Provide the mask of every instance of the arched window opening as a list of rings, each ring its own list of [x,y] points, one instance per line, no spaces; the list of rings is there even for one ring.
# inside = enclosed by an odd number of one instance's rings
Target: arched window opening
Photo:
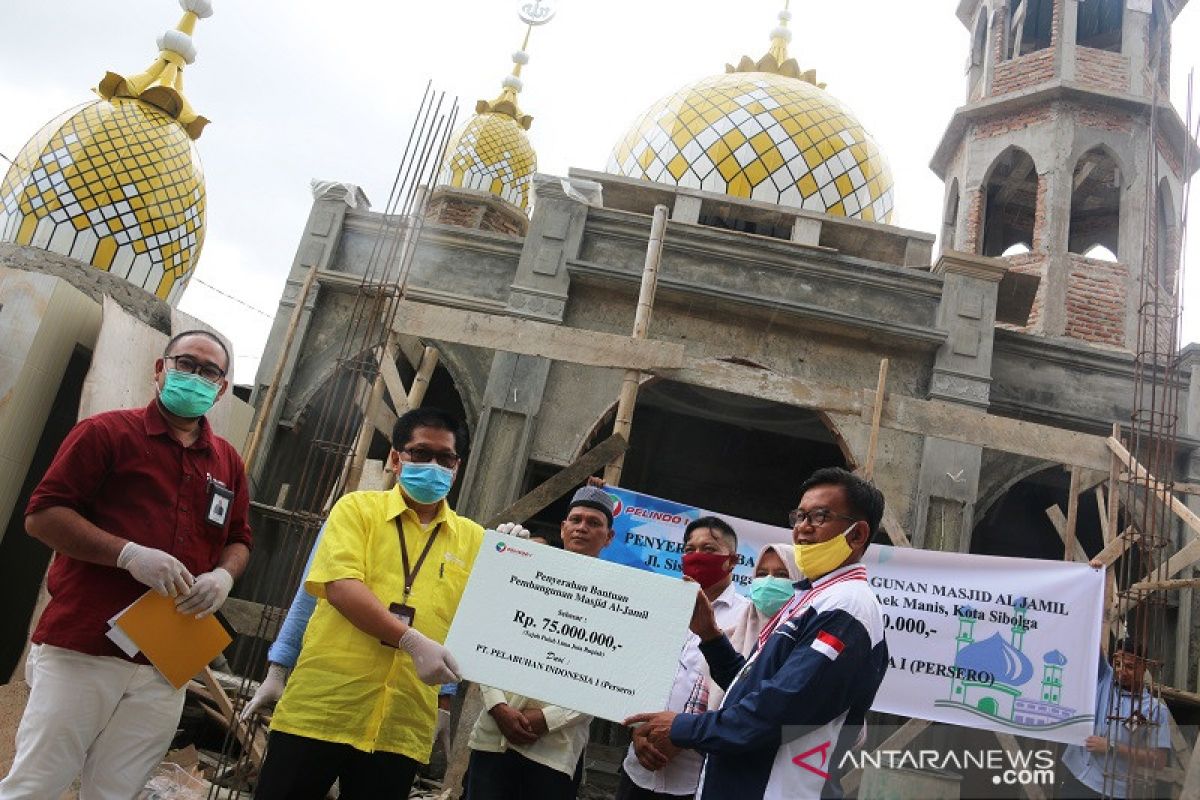
[[[1082,254],[1089,259],[1111,262],[1117,262],[1117,256],[1108,248],[1101,244],[1095,244]]]
[[[1120,53],[1122,49],[1122,12],[1125,0],[1080,0],[1077,6],[1076,44],[1081,46]]]
[[[970,552],[980,554],[1056,560],[1063,559],[1064,546],[1047,511],[1052,506],[1058,506],[1061,519],[1065,518],[1070,495],[1070,475],[1059,466],[1033,472],[1011,486],[977,517],[971,540]],[[1094,556],[1104,545],[1099,509],[1086,492],[1078,496],[1076,542],[1088,557]]]
[[[1073,174],[1071,208],[1068,238],[1069,252],[1086,255],[1098,244],[1112,253],[1119,253],[1119,215],[1121,176],[1117,163],[1105,149],[1095,148],[1086,152],[1078,161]]]
[[[1004,151],[993,164],[984,186],[983,233],[981,254],[987,256],[1002,256],[1014,245],[1024,245],[1026,253],[1033,248],[1033,235],[1037,210],[1038,177],[1032,158],[1023,150],[1013,147]]]
[[[1011,57],[1014,58],[1047,48],[1051,43],[1053,0],[1020,0],[1012,15],[1010,26]]]

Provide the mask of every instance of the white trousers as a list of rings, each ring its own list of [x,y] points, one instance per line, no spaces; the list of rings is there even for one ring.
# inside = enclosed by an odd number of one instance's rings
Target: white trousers
[[[27,660],[26,679],[32,691],[16,736],[16,757],[8,776],[0,784],[0,800],[42,800],[59,797],[82,772],[81,800],[132,800],[167,751],[180,717],[186,692],[174,689],[154,667],[135,664],[118,658],[92,656],[47,645],[34,645]]]

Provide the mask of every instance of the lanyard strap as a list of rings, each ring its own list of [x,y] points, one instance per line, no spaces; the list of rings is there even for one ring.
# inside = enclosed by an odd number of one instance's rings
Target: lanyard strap
[[[404,590],[402,602],[406,602],[411,593],[413,584],[440,530],[442,523],[438,523],[430,534],[414,566],[410,568],[410,562],[403,529],[403,524],[401,519],[398,515],[395,520],[399,536],[404,577]]]

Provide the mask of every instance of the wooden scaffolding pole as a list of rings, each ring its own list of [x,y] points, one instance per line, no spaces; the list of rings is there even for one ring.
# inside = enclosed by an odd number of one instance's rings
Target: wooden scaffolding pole
[[[633,339],[645,339],[651,319],[668,215],[667,206],[659,204],[655,206],[632,334]],[[613,434],[621,436],[625,441],[629,441],[641,374],[640,370],[630,369],[625,372],[618,400]],[[623,451],[605,468],[604,479],[608,486],[619,486],[625,457]]]
[[[871,425],[866,456],[862,472],[862,476],[869,481],[873,480],[873,474],[875,465],[879,433],[884,405],[886,383],[889,366],[889,360],[885,357],[880,362],[876,393],[872,413]]]
[[[439,359],[439,352],[436,347],[426,346],[407,395],[402,393],[402,387],[394,362],[396,355],[395,346],[395,333],[389,335],[380,357],[380,372],[375,381],[365,410],[363,424],[347,469],[346,492],[358,489],[369,448],[377,425],[375,421],[386,388],[399,416],[411,409],[420,407]],[[391,431],[380,431],[390,441]]]
[[[296,299],[285,333],[282,346],[264,397],[259,407],[260,412],[251,433],[243,459],[248,473],[252,472],[254,461],[260,447],[264,430],[273,413],[273,408],[278,389],[304,308],[318,271],[316,263],[309,268]]]
[[[1070,485],[1068,497],[1068,504],[1064,535],[1064,560],[1070,561],[1074,559],[1077,541],[1078,497],[1080,491],[1081,477],[1081,470],[1073,465],[1070,470]]]

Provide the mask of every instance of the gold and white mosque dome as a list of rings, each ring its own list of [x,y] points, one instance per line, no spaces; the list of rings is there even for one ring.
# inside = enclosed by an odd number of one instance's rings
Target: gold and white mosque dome
[[[722,74],[704,78],[654,103],[615,146],[606,168],[609,173],[829,214],[890,223],[894,205],[893,181],[889,165],[870,135],[847,108],[816,83],[814,71],[801,72],[795,60],[787,56],[789,12],[785,9],[779,16],[781,24],[773,31],[771,51],[757,62],[746,57]]]
[[[127,78],[108,72],[97,88],[100,99],[65,112],[42,128],[19,152],[0,185],[0,240],[59,253],[116,275],[175,305],[195,268],[204,239],[206,208],[204,177],[194,142],[208,121],[195,112],[182,94],[182,69],[193,62],[197,53],[191,37],[197,20],[212,15],[211,0],[179,0],[184,13],[179,25],[158,38],[159,57],[146,72]]]
[[[520,110],[516,99],[524,86],[520,77],[522,68],[529,60],[527,49],[532,28],[549,22],[556,12],[548,0],[536,0],[522,5],[519,14],[526,27],[523,45],[512,55],[513,71],[503,79],[501,95],[491,101],[480,100],[476,106],[476,114],[452,136],[436,180],[436,185],[481,190],[499,197],[528,215],[532,209],[532,181],[537,169],[536,154],[527,135],[533,118]]]
[[[532,178],[537,168],[536,154],[526,133],[532,121],[531,117],[521,114],[515,103],[515,93],[507,89],[496,101],[479,101],[475,114],[452,138],[436,181],[438,185],[482,190],[497,196],[528,213],[531,203]]]

